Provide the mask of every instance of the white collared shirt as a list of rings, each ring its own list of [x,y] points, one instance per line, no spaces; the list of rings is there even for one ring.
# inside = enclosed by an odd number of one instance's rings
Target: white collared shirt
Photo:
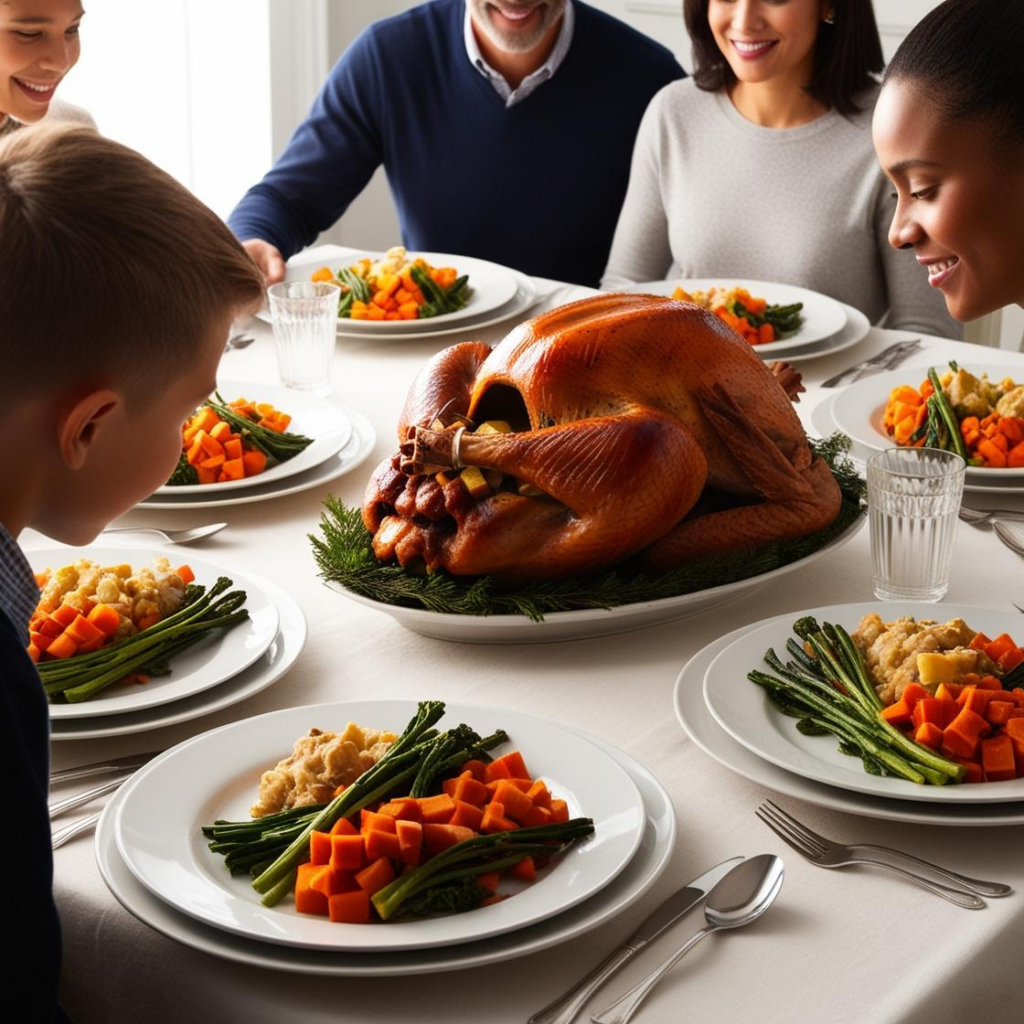
[[[488,64],[481,53],[474,33],[471,15],[467,4],[464,22],[464,32],[466,51],[471,63],[493,86],[509,107],[523,100],[542,84],[552,77],[564,59],[571,43],[574,29],[574,11],[572,1],[568,1],[561,22],[561,26],[554,46],[545,63],[538,69],[523,79],[519,86],[513,90],[503,76]]]

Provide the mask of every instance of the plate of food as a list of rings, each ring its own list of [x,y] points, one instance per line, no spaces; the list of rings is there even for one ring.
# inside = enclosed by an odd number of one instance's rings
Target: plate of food
[[[205,924],[253,939],[292,947],[367,952],[432,948],[496,936],[551,918],[598,893],[630,863],[644,832],[644,803],[628,774],[612,758],[581,737],[550,722],[499,709],[412,702],[381,701],[287,709],[229,725],[183,743],[148,764],[129,781],[116,823],[118,850],[135,877],[158,898]],[[296,803],[278,810],[282,795]]]
[[[830,411],[837,426],[869,453],[896,446],[925,445],[957,451],[968,461],[967,483],[1019,486],[1024,480],[1024,367],[1018,365],[962,366],[953,361],[923,370],[903,369],[876,375],[850,385],[835,396]]]
[[[775,357],[776,353],[795,351],[806,345],[832,338],[842,330],[848,318],[843,304],[825,295],[798,286],[764,281],[717,278],[713,279],[673,279],[643,283],[631,287],[629,291],[661,295],[694,302],[712,311],[746,338],[762,356]]]
[[[460,640],[531,642],[600,635],[667,621],[722,602],[850,537],[859,523],[861,482],[829,441],[811,448],[784,385],[750,349],[722,330],[712,315],[647,294],[599,294],[537,316],[492,349],[467,343],[442,352],[416,377],[405,405],[411,425],[398,453],[388,454],[372,475],[359,510],[329,499],[313,547],[323,579],[418,631]]]
[[[513,300],[519,287],[516,276],[510,269],[486,260],[433,252],[409,252],[402,246],[395,246],[385,252],[312,261],[303,256],[289,262],[285,280],[322,280],[338,284],[341,290],[338,327],[347,333],[377,336],[384,334],[412,334],[431,329],[457,325],[497,310]]]
[[[248,575],[189,555],[182,565],[161,554],[149,557],[142,548],[97,547],[92,549],[48,548],[30,550],[27,554],[41,588],[41,598],[30,623],[30,654],[36,662],[54,721],[128,714],[192,697],[245,671],[265,653],[278,634],[279,618],[275,604]]]
[[[226,485],[203,486],[197,493],[178,493],[183,489],[178,487],[164,487],[138,504],[137,508],[178,510],[229,507],[278,498],[308,490],[320,488],[357,468],[371,454],[376,442],[376,434],[368,419],[352,407],[342,407],[342,411],[351,425],[351,433],[347,442],[338,450],[313,466],[283,478],[257,478],[250,484],[241,489],[222,490]]]
[[[657,779],[640,763],[598,737],[588,736],[588,740],[619,763],[636,785],[644,802],[646,819],[642,843],[624,870],[593,898],[561,914],[531,926],[477,942],[405,952],[343,953],[273,945],[241,937],[203,924],[180,913],[150,893],[133,876],[118,853],[114,825],[122,796],[119,790],[107,804],[96,830],[97,861],[102,877],[117,900],[137,918],[176,941],[212,955],[266,969],[312,975],[354,977],[408,975],[479,967],[550,948],[594,929],[636,905],[664,872],[674,845],[676,830],[675,816],[669,796]]]
[[[817,782],[889,799],[944,803],[1006,803],[1024,799],[1024,655],[1009,631],[1021,629],[1016,613],[968,606],[870,602],[818,608],[753,627],[718,654],[708,667],[704,680],[704,699],[716,721],[729,735],[769,763]],[[943,622],[930,618],[941,611]]]
[[[318,466],[341,450],[352,437],[352,421],[342,408],[327,400],[298,390],[269,385],[224,381],[182,426],[182,450],[178,465],[167,484],[157,489],[156,495],[200,495],[211,496],[283,480]]]
[[[688,737],[705,753],[730,771],[781,794],[832,810],[886,820],[945,826],[982,827],[1024,824],[1024,803],[962,804],[885,799],[821,783],[781,768],[762,758],[737,741],[718,724],[704,700],[703,685],[708,667],[721,652],[746,633],[748,626],[743,626],[713,641],[690,658],[678,675],[673,692],[673,703],[677,720]],[[774,617],[783,626],[793,623],[792,612]]]

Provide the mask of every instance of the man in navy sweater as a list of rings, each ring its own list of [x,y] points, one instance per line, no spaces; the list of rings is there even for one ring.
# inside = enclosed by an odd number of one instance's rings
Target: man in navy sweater
[[[576,0],[432,0],[369,27],[340,58],[306,118],[271,171],[245,195],[228,222],[272,283],[284,276],[283,260],[308,244],[338,219],[383,162],[400,219],[404,244],[410,249],[440,251],[494,260],[527,273],[596,286],[603,272],[626,187],[636,130],[649,100],[660,88],[685,74],[669,51],[623,23]]]

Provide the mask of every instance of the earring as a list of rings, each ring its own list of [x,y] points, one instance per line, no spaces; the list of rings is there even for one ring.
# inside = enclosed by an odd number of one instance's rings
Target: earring
[[[832,25],[835,23],[835,14],[834,9],[830,9],[828,13],[824,16],[823,20],[825,24]]]

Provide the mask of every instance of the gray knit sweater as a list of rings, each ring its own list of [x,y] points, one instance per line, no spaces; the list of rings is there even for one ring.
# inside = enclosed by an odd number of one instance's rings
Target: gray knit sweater
[[[875,324],[887,314],[884,325],[959,339],[963,328],[947,314],[942,294],[929,286],[911,251],[896,251],[886,237],[895,205],[871,143],[871,115],[877,91],[860,97],[861,112],[848,118],[833,111],[808,124],[788,129],[765,128],[745,120],[724,93],[698,90],[691,78],[665,86],[651,101],[637,135],[627,195],[621,212],[602,286],[605,290],[668,277],[758,279],[804,286],[859,308]]]

